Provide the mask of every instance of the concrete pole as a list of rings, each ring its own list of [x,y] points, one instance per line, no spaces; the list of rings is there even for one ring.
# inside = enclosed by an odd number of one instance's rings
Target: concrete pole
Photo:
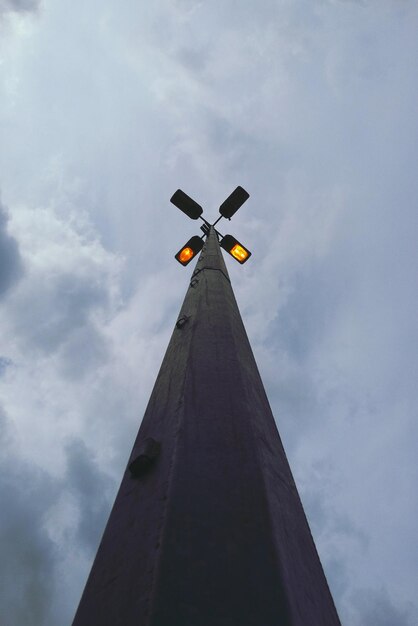
[[[124,476],[72,626],[340,626],[339,621],[241,318],[215,233],[212,227],[195,270],[158,376]]]

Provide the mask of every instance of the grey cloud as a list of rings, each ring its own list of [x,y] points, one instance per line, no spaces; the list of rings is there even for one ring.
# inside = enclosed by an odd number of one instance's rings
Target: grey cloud
[[[108,302],[108,293],[106,285],[100,284],[94,277],[63,273],[54,276],[52,267],[51,271],[32,278],[15,302],[14,307],[14,326],[17,333],[22,338],[31,346],[47,353],[56,350],[68,340],[71,334],[86,325],[92,312],[106,306]],[[31,306],[27,307],[30,300]]]
[[[7,368],[11,366],[13,363],[11,359],[7,357],[1,356],[0,357],[0,376],[1,376],[6,372]]]
[[[53,573],[57,558],[56,550],[45,529],[45,523],[47,510],[57,496],[58,484],[44,473],[10,454],[7,438],[7,425],[4,413],[0,413],[0,431],[2,435],[0,469],[0,537],[1,549],[0,570],[0,622],[8,626],[37,626],[48,623],[47,618],[50,600],[54,591],[54,578]]]
[[[13,444],[12,429],[4,412],[0,409],[0,502],[0,543],[2,556],[0,560],[0,624],[10,626],[65,626],[70,622],[75,603],[80,593],[79,585],[68,587],[63,580],[62,563],[68,557],[68,545],[73,552],[85,553],[90,561],[96,549],[108,515],[115,486],[112,480],[99,469],[86,445],[81,440],[74,440],[66,447],[67,469],[63,477],[54,477],[30,463],[26,462],[17,454]],[[58,505],[58,514],[53,524],[58,533],[57,537],[51,536],[50,528],[51,524],[50,514]],[[71,514],[71,510],[78,512],[75,517]]]
[[[197,73],[202,72],[205,68],[207,63],[209,52],[209,47],[204,47],[200,49],[190,49],[186,47],[181,47],[177,52],[177,57],[180,63],[182,64],[193,73]]]
[[[68,337],[61,346],[59,351],[60,361],[60,368],[64,376],[73,380],[80,379],[94,367],[98,367],[105,362],[108,355],[108,346],[104,337],[92,322],[88,321],[82,326],[74,330]]]
[[[309,487],[303,491],[303,500],[305,509],[315,536],[319,538],[322,534],[326,534],[331,529],[333,536],[338,536],[350,539],[362,551],[366,552],[370,541],[369,537],[348,518],[341,515],[332,508],[321,493],[321,488],[326,476],[329,472],[329,468],[321,467],[322,463],[316,463],[313,467],[313,471],[310,476],[309,481]]]
[[[19,12],[24,13],[36,11],[40,4],[40,0],[0,0],[0,14],[10,12]]]
[[[342,555],[328,557],[324,563],[323,561],[324,570],[326,570],[327,581],[331,591],[336,607],[342,606],[344,596],[350,586],[350,579],[344,559]],[[349,626],[347,621],[343,626]]]
[[[325,260],[319,260],[313,259],[308,266],[298,271],[292,280],[292,290],[285,304],[278,313],[276,320],[271,325],[272,334],[277,342],[275,347],[286,351],[297,362],[304,362],[323,338],[329,327],[330,320],[334,320],[345,300],[344,293],[344,286],[341,274],[338,281],[329,266],[330,260],[328,255]]]
[[[8,232],[7,226],[8,222],[8,217],[5,208],[0,204],[0,297],[8,291],[19,279],[23,273],[23,265],[20,254],[18,245],[16,241]]]
[[[107,474],[100,470],[91,453],[82,440],[74,440],[67,445],[67,469],[66,480],[70,490],[76,501],[79,513],[79,520],[76,532],[76,538],[77,544],[87,551],[92,557],[97,547],[98,543],[110,510],[111,503],[109,489],[113,496],[112,482]]]
[[[381,590],[369,589],[362,589],[353,594],[351,598],[354,609],[353,613],[356,614],[356,626],[414,626],[416,623],[415,619],[408,607],[398,607],[393,604],[386,590],[382,588]]]

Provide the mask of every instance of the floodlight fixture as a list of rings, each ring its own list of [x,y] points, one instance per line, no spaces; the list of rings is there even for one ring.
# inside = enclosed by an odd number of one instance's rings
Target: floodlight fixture
[[[199,236],[195,235],[185,244],[175,256],[176,260],[181,264],[185,266],[200,252],[203,247],[203,240]]]
[[[174,193],[170,200],[179,209],[192,219],[201,219],[203,222],[201,229],[203,232],[203,236],[193,236],[179,251],[174,257],[181,265],[186,266],[203,249],[203,240],[210,235],[212,229],[220,240],[220,246],[232,256],[241,264],[245,263],[251,255],[250,251],[231,235],[223,235],[216,230],[215,226],[223,217],[230,219],[249,197],[249,193],[240,186],[238,186],[222,204],[219,209],[220,215],[218,219],[212,224],[202,217],[203,210],[201,206],[190,197],[186,193],[179,189]]]
[[[219,209],[220,214],[229,220],[249,197],[249,193],[240,186],[239,185],[221,205]]]
[[[178,189],[173,195],[170,200],[173,204],[188,216],[192,219],[198,219],[201,215],[203,211],[202,207],[184,192],[182,190]]]
[[[252,253],[235,238],[232,235],[228,234],[221,239],[220,246],[225,250],[232,256],[241,264],[245,263],[249,258]]]

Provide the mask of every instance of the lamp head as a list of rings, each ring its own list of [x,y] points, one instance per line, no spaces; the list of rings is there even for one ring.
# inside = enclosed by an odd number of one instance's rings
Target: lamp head
[[[239,185],[221,205],[219,209],[220,214],[229,220],[249,197],[249,193],[240,186]]]
[[[241,264],[245,263],[249,258],[252,253],[235,238],[231,235],[227,234],[221,239],[220,246],[225,250],[232,256]]]
[[[178,189],[173,195],[170,200],[173,204],[188,216],[192,219],[198,219],[203,211],[202,207],[184,192],[182,190]]]
[[[203,247],[203,240],[199,236],[195,235],[183,246],[175,256],[176,260],[181,264],[185,266],[200,252]]]

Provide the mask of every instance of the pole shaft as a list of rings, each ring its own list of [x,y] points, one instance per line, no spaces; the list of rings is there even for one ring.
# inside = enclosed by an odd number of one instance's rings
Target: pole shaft
[[[161,443],[161,453],[148,473],[136,479],[126,472],[101,543],[73,625],[138,626],[339,626],[339,621],[307,523],[234,296],[213,226],[192,277],[179,318],[187,321],[175,328],[146,411],[130,460],[134,459],[145,439],[150,436]]]

